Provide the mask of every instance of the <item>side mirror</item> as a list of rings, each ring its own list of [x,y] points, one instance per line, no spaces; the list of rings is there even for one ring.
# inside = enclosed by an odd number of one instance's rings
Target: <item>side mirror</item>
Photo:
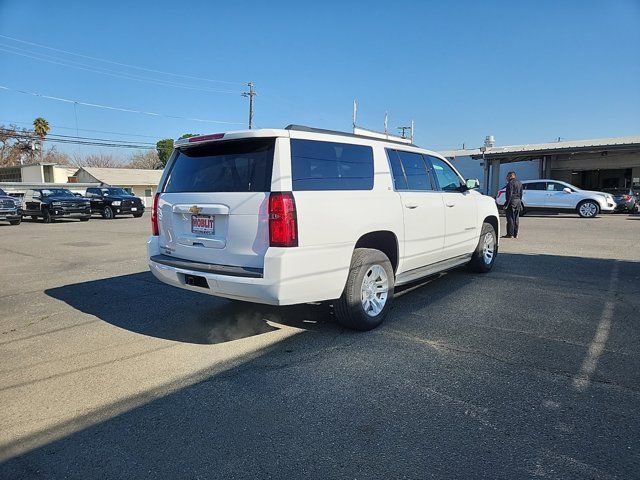
[[[564,193],[572,193],[572,190],[570,188],[566,187],[563,190]]]
[[[480,184],[479,180],[477,179],[467,179],[466,182],[466,188],[469,190],[475,189],[479,188]]]

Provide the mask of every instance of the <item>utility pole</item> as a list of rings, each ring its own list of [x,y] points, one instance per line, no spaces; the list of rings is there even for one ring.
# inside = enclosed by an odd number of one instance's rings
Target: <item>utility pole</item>
[[[248,128],[252,130],[253,124],[254,109],[253,104],[254,100],[253,99],[256,94],[253,82],[248,82],[247,86],[249,87],[249,92],[243,92],[241,96],[249,98],[249,117]]]

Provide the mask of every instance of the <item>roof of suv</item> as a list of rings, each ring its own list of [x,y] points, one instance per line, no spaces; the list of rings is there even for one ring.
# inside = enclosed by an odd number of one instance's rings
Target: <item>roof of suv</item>
[[[441,154],[435,151],[423,148],[407,141],[400,141],[393,138],[383,138],[340,131],[321,129],[299,125],[292,124],[282,129],[259,129],[243,130],[206,134],[180,139],[174,141],[174,148],[185,147],[210,142],[231,140],[247,138],[290,137],[292,132],[308,133],[346,138],[351,138],[385,144],[392,146],[405,147],[409,149],[419,149],[427,152],[431,155],[443,158]]]

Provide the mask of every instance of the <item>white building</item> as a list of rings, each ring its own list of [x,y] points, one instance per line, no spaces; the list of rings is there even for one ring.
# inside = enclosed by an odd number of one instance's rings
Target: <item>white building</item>
[[[0,168],[0,182],[48,183],[67,183],[77,170],[77,167],[66,165],[60,165],[53,163],[39,163],[34,164],[6,167]]]
[[[640,136],[631,136],[575,141],[562,141],[549,143],[505,146],[499,147],[487,142],[483,148],[457,150],[440,152],[456,166],[463,176],[470,178],[480,178],[483,192],[494,195],[505,182],[506,172],[513,170],[521,180],[547,178],[564,181],[588,190],[627,189],[632,187],[640,187]]]

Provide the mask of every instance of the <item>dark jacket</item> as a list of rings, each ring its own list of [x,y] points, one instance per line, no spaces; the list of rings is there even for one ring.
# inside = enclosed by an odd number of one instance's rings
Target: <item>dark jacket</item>
[[[513,208],[520,209],[521,207],[523,187],[521,182],[516,179],[511,179],[508,183],[506,187],[506,199],[504,207],[505,209],[509,208]]]

